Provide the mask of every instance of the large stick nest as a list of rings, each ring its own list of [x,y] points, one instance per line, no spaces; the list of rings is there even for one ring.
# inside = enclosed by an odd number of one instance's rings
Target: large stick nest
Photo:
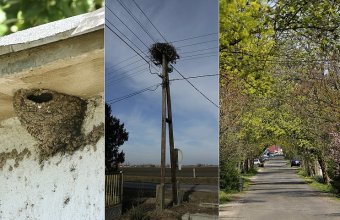
[[[150,54],[151,54],[151,58],[155,65],[162,65],[162,55],[164,54],[166,58],[167,61],[171,63],[176,63],[176,60],[179,59],[179,55],[178,55],[174,46],[168,43],[158,43],[160,42],[153,44],[149,50]]]

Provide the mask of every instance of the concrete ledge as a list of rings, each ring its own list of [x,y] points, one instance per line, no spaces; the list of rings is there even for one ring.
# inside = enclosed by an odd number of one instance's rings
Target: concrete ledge
[[[104,37],[103,30],[99,30],[94,32],[75,37],[73,37],[49,44],[41,45],[37,47],[29,48],[20,52],[10,53],[0,56],[0,66],[2,66],[0,73],[0,77],[6,76],[19,73],[26,70],[31,71],[35,68],[41,66],[46,65],[51,62],[58,60],[63,60],[81,55],[82,54],[87,53],[94,50],[103,49],[104,45]]]
[[[0,38],[0,55],[2,55],[27,49],[47,44],[61,40],[71,37],[98,30],[103,29],[104,25],[104,7],[93,12],[88,13],[75,16],[35,27],[14,33]]]
[[[59,40],[48,44],[42,40],[40,45],[34,47],[31,45],[24,50],[0,55],[0,91],[0,121],[15,116],[12,101],[13,95],[16,90],[24,88],[25,89],[40,88],[53,90],[58,92],[80,97],[86,99],[91,97],[104,91],[104,32],[103,28],[97,30],[91,29],[86,29],[79,24],[79,29],[74,35],[70,34],[67,39],[62,39],[55,36],[54,40]],[[92,26],[97,27],[98,21],[92,20]],[[15,34],[6,36],[6,38],[13,37]],[[49,25],[54,26],[50,23],[45,25]],[[15,33],[19,34],[26,31]]]

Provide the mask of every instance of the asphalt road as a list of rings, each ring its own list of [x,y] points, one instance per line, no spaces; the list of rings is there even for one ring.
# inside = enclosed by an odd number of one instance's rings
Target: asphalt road
[[[253,182],[247,192],[241,193],[240,198],[233,202],[220,206],[220,219],[235,219],[258,220],[317,220],[340,219],[340,201],[336,200],[328,195],[314,190],[307,185],[304,181],[295,174],[296,169],[286,165],[286,161],[279,159],[268,161],[258,174],[253,178]]]
[[[218,187],[217,185],[213,185],[193,184],[181,184],[180,187],[180,189],[187,191],[207,192],[218,192]],[[156,190],[156,183],[146,183],[128,182],[124,182],[124,188],[127,189],[137,189],[152,190]],[[166,190],[171,190],[171,184],[166,184],[165,186]]]

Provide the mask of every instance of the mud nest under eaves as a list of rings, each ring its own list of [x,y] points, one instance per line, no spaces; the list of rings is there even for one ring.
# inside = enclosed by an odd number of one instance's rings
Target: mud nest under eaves
[[[149,50],[150,54],[151,54],[151,58],[154,64],[158,66],[158,65],[162,65],[163,54],[164,54],[167,61],[171,63],[176,63],[176,60],[179,59],[179,55],[178,55],[176,50],[174,46],[168,43],[158,43],[160,42],[153,44]]]
[[[40,161],[42,161],[58,153],[72,152],[79,148],[84,140],[81,130],[82,125],[85,115],[87,104],[84,100],[78,97],[43,89],[20,89],[14,94],[13,101],[13,105],[16,113],[21,123],[34,138],[38,141]]]

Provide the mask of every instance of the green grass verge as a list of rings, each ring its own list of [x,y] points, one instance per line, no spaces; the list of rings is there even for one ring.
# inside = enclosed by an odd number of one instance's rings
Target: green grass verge
[[[234,200],[242,191],[232,190],[226,191],[222,189],[219,192],[219,198],[220,204],[224,204]],[[256,175],[257,174],[257,170],[254,169],[247,173],[242,175],[241,177],[243,178],[243,191],[247,190],[249,187],[251,182],[250,178]]]
[[[242,177],[244,179],[243,186],[243,190],[247,190],[249,188],[251,180],[250,179],[257,174],[258,171],[255,169],[253,170],[252,170],[248,173],[247,174],[243,174]]]
[[[220,204],[224,204],[233,200],[235,196],[240,192],[236,191],[231,191],[225,192],[227,191],[220,190],[219,193],[219,198]]]
[[[303,178],[306,183],[314,189],[319,191],[322,192],[331,194],[335,198],[340,201],[340,197],[337,196],[334,189],[331,184],[325,184],[318,181],[319,178],[315,177],[312,177],[308,176],[301,168],[297,170],[297,174],[302,178]]]

